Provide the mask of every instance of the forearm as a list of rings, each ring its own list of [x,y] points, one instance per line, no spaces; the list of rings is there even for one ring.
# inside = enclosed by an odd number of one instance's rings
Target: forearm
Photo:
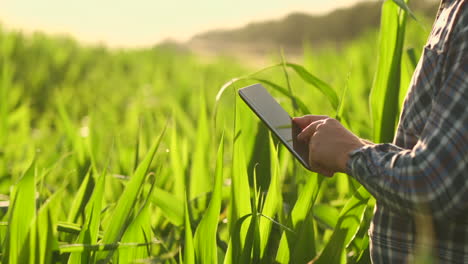
[[[417,212],[422,213],[430,213],[436,218],[455,217],[467,209],[465,202],[468,198],[468,187],[464,171],[465,164],[457,164],[457,160],[446,161],[444,155],[445,147],[430,153],[421,144],[412,150],[405,150],[391,144],[378,144],[376,145],[368,145],[352,153],[347,166],[347,172],[359,181],[381,203],[396,210],[410,214]],[[466,153],[459,153],[458,157],[466,157]]]

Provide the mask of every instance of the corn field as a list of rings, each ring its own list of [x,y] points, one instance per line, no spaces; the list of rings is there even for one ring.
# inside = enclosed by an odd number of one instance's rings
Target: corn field
[[[368,231],[375,200],[357,181],[342,173],[328,179],[304,169],[268,131],[237,95],[237,89],[255,83],[262,83],[291,115],[322,114],[336,118],[359,136],[378,142],[392,141],[401,105],[430,25],[426,21],[415,20],[403,1],[386,0],[382,4],[380,32],[369,32],[338,50],[334,49],[306,47],[300,62],[290,62],[284,55],[274,56],[272,65],[262,69],[253,69],[230,57],[204,58],[180,48],[168,46],[134,50],[114,50],[96,46],[83,46],[70,39],[39,34],[27,35],[0,28],[0,260],[6,263],[249,263],[370,263]]]

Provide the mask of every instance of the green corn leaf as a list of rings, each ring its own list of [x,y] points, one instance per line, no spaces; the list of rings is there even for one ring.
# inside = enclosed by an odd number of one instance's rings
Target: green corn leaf
[[[76,159],[79,165],[85,167],[86,165],[86,147],[83,140],[78,134],[78,130],[71,120],[69,115],[63,102],[63,100],[57,99],[56,102],[56,107],[64,129],[67,136],[74,150],[76,155]],[[58,95],[61,96],[61,94]]]
[[[250,196],[244,194],[250,194],[249,182],[247,170],[247,164],[245,159],[244,140],[242,129],[243,125],[241,121],[240,108],[237,106],[239,98],[236,95],[235,104],[235,121],[233,134],[238,136],[233,137],[233,155],[230,197],[231,203],[230,208],[230,212],[228,216],[229,232],[230,235],[228,247],[225,257],[224,264],[231,264],[239,263],[243,251],[244,253],[245,239],[250,225],[252,209],[250,203]]]
[[[253,73],[247,74],[247,75],[236,78],[233,78],[224,84],[222,86],[218,91],[215,98],[217,103],[219,102],[222,96],[228,88],[232,86],[235,83],[242,80],[246,80],[260,73],[276,67],[284,65],[281,63],[279,64],[271,65],[261,69]],[[216,110],[216,105],[215,108]]]
[[[336,115],[335,117],[338,121],[342,122],[346,122],[349,121],[345,119],[346,115],[344,110],[345,108],[345,100],[348,93],[349,81],[349,73],[347,79],[346,84],[342,93],[341,99],[339,102],[339,104],[336,111]]]
[[[258,218],[257,213],[250,214],[251,218],[250,224],[245,238],[245,244],[243,249],[239,258],[240,259],[240,263],[258,263],[260,260],[259,251],[257,247],[257,242],[261,241],[260,240],[258,236],[259,236],[258,225]]]
[[[290,253],[292,249],[289,246],[286,234],[284,231],[281,237],[280,242],[277,253],[276,257],[276,261],[279,263],[289,263],[289,261],[291,257],[291,253]]]
[[[386,0],[382,8],[381,24],[379,42],[378,66],[374,80],[370,98],[374,131],[374,141],[379,142],[392,142],[397,120],[399,105],[400,74],[402,51],[406,21],[406,12],[399,12],[399,8],[392,0]]]
[[[37,237],[36,250],[36,256],[38,263],[53,263],[53,253],[58,250],[58,238],[56,232],[56,216],[54,216],[54,210],[60,203],[60,199],[63,195],[65,189],[61,189],[53,194],[41,207],[38,212],[36,222]]]
[[[143,125],[139,121],[138,128],[136,135],[135,146],[134,161],[133,166],[133,170],[134,172],[137,168],[139,163],[140,140],[141,134],[141,126]]]
[[[295,204],[290,216],[291,225],[296,234],[306,233],[304,230],[308,230],[308,221],[307,219],[318,195],[323,178],[316,174],[312,174],[309,178],[306,184],[300,194],[298,199]],[[311,234],[307,237],[303,237],[304,241],[300,241],[294,234],[287,232],[283,232],[276,258],[279,263],[300,263],[311,259],[315,257],[316,247],[315,243],[316,239],[315,234]]]
[[[48,208],[42,212],[40,210],[36,228],[37,231],[36,256],[38,263],[54,263],[52,262],[54,252],[58,250],[58,242],[56,234],[54,229],[55,221],[52,216],[52,208]]]
[[[416,16],[414,14],[407,4],[404,0],[393,0],[393,2],[397,4],[401,9],[405,10],[405,12],[406,12],[415,20],[417,20]]]
[[[214,187],[210,203],[199,224],[196,230],[194,238],[194,243],[196,263],[217,263],[217,251],[216,236],[220,211],[221,209],[223,171],[224,149],[223,138],[221,138],[220,145],[218,151],[216,164],[215,181]]]
[[[81,225],[75,224],[76,223],[64,222],[60,222],[60,220],[57,224],[57,231],[71,234],[79,234],[81,231]]]
[[[184,181],[186,165],[186,159],[187,161],[186,155],[187,151],[182,150],[182,138],[177,133],[176,121],[174,125],[171,132],[170,149],[170,161],[172,172],[174,176],[174,183],[173,192],[176,197],[180,200],[184,200]],[[183,212],[183,206],[182,209]]]
[[[156,244],[156,242],[146,243],[120,243],[116,242],[111,244],[67,244],[59,245],[58,253],[62,254],[67,253],[77,253],[87,251],[96,252],[100,253],[108,251],[115,251],[120,249],[140,247],[146,247],[151,244]],[[100,263],[99,261],[95,263]]]
[[[291,83],[287,69],[286,65],[286,61],[284,53],[284,51],[281,47],[280,51],[282,68],[285,79],[287,86],[288,89],[287,90],[290,95],[291,103],[293,110],[292,114],[294,115],[292,116],[297,116],[298,105],[295,99],[294,93],[292,89]]]
[[[84,224],[76,241],[77,244],[96,244],[97,242],[100,222],[100,218],[102,207],[102,203],[105,184],[106,171],[105,169],[98,179],[95,187],[91,197],[86,207],[85,212],[86,219],[84,220]],[[80,263],[91,263],[91,256],[90,252],[83,251],[85,252],[71,254],[68,262],[69,264]]]
[[[363,187],[360,187],[356,193],[351,197],[341,211],[333,233],[319,257],[313,262],[314,264],[331,263],[346,263],[346,249],[359,229],[361,225],[365,210],[366,210],[368,202],[371,196]]]
[[[299,108],[302,113],[302,114],[306,114],[311,113],[311,112],[303,101],[299,98],[289,93],[288,90],[283,87],[268,80],[255,78],[253,78],[251,79],[265,84],[266,84],[282,94],[289,97],[290,99],[295,101]]]
[[[338,96],[331,86],[330,86],[326,83],[310,73],[302,66],[297,64],[291,63],[285,63],[285,65],[289,67],[295,71],[304,81],[312,85],[318,89],[321,93],[325,95],[327,99],[335,110],[338,110],[339,102],[339,98]]]
[[[417,59],[414,48],[408,48],[404,54],[402,55],[401,70],[401,78],[399,94],[399,116],[405,97],[406,99],[407,92],[409,88],[412,77],[418,62]]]
[[[256,124],[257,129],[254,133],[254,140],[249,140],[241,135],[239,138],[239,144],[243,144],[241,148],[246,150],[250,148],[251,149],[250,160],[249,160],[247,170],[249,172],[255,171],[257,186],[258,190],[267,190],[269,185],[271,174],[271,163],[270,159],[271,159],[269,143],[269,129],[262,121],[256,120],[257,126]],[[252,174],[248,174],[249,182],[252,182]],[[253,141],[253,145],[251,146],[246,145],[248,141]],[[242,110],[251,110],[245,109],[246,105],[242,105]],[[246,134],[249,134],[248,130],[241,131]],[[247,160],[249,157],[242,157],[242,159]],[[254,114],[250,112],[251,113],[246,113],[252,116]]]
[[[232,168],[231,199],[232,203],[230,217],[229,221],[230,229],[232,229],[239,218],[251,213],[250,198],[246,193],[250,193],[249,182],[247,170],[247,165],[245,155],[246,152],[244,146],[244,136],[242,133],[242,123],[240,115],[240,110],[237,106],[235,110],[236,115],[235,118],[234,135],[239,135],[233,138],[233,155]],[[236,104],[238,99],[236,96]]]
[[[1,73],[0,78],[0,98],[2,98],[2,102],[0,105],[0,146],[5,146],[6,141],[7,143],[8,123],[9,101],[9,95],[10,86],[12,86],[12,70],[10,64],[7,59],[4,59],[2,65]]]
[[[206,108],[205,99],[201,94],[200,96],[199,107],[199,111],[197,117],[197,125],[196,138],[193,158],[192,162],[192,166],[190,172],[191,175],[197,175],[197,177],[190,177],[189,186],[189,198],[194,199],[210,191],[212,186],[212,181],[209,177],[208,159],[209,153],[207,146],[209,146],[210,140],[210,133],[208,129],[208,124]]]
[[[357,261],[356,260],[356,264],[373,264],[371,263],[370,254],[370,250],[368,246],[367,246],[360,255]]]
[[[168,219],[170,221],[175,225],[179,226],[183,225],[184,221],[184,212],[183,201],[178,199],[176,196],[162,189],[155,187],[154,195],[152,196],[152,200],[155,204],[155,205],[159,207],[163,213]]]
[[[91,174],[91,170],[88,170],[88,172],[84,178],[73,200],[71,208],[68,217],[67,222],[74,223],[78,221],[79,217],[83,215],[86,206],[92,194],[94,187],[95,183],[94,179]]]
[[[308,71],[302,66],[297,64],[285,62],[266,67],[256,72],[240,77],[232,79],[223,85],[219,90],[216,96],[216,103],[218,103],[225,91],[235,83],[242,80],[257,79],[253,77],[260,73],[273,68],[278,67],[284,67],[286,66],[294,70],[302,79],[304,81],[312,85],[320,91],[327,99],[335,110],[338,110],[339,102],[339,97],[330,85],[315,76]],[[298,97],[291,97],[295,99]],[[291,94],[288,91],[287,94]],[[214,109],[217,109],[216,105]]]
[[[253,187],[251,190],[251,207],[252,209],[250,225],[246,237],[246,242],[240,258],[240,263],[260,263],[260,242],[259,221],[257,207],[257,202],[259,199],[259,195],[257,192],[257,184],[256,180],[257,178],[256,171],[257,171],[254,167],[253,183]]]
[[[31,225],[36,216],[35,193],[36,195],[35,176],[35,162],[32,163],[15,186],[11,195],[12,202],[9,208],[8,230],[6,236],[6,241],[2,263],[16,264],[21,263],[27,263],[30,261],[29,250],[31,246],[31,242],[34,238],[31,234],[35,229],[31,230]]]
[[[312,216],[313,210],[309,210],[309,211],[303,222],[300,223],[300,229],[298,233],[294,233],[296,236],[296,240],[293,247],[291,251],[291,263],[306,263],[314,257],[316,256],[316,245],[318,237],[316,224]]]
[[[184,213],[185,219],[184,226],[185,231],[184,258],[184,263],[187,264],[194,264],[195,262],[195,252],[193,239],[192,232],[190,217],[189,208],[189,202],[187,193],[185,191],[185,197],[184,201],[185,207]]]
[[[408,48],[406,51],[408,57],[411,65],[411,68],[414,69],[416,68],[418,61],[414,48]]]
[[[245,226],[251,227],[250,222],[244,222],[247,220],[251,220],[252,215],[253,214],[249,213],[238,218],[234,224],[232,224],[232,229],[227,251],[225,257],[223,264],[228,264],[241,263],[241,259],[250,259],[250,252],[251,248],[248,248],[249,243],[245,239],[249,230],[247,228],[247,232],[245,232]]]
[[[123,234],[129,223],[129,218],[134,210],[134,206],[136,202],[141,189],[145,181],[148,170],[164,135],[166,127],[165,126],[162,132],[158,139],[154,142],[146,156],[142,161],[126,186],[111,216],[112,221],[105,231],[101,242],[104,244],[110,244],[118,242]],[[105,257],[101,253],[98,258]]]
[[[336,225],[339,215],[339,211],[334,207],[328,205],[322,204],[318,204],[313,207],[313,214],[315,219],[319,222],[323,224],[326,228],[333,229]]]
[[[37,252],[37,248],[36,243],[38,231],[36,221],[37,223],[37,211],[35,216],[31,222],[31,224],[28,229],[28,232],[25,244],[19,256],[19,262],[22,263],[36,263]]]
[[[147,202],[141,211],[131,223],[125,232],[120,242],[121,243],[143,243],[150,244],[151,240],[151,232],[152,234],[151,225],[151,207],[149,202]],[[118,263],[131,263],[136,260],[148,258],[150,252],[144,247],[131,247],[119,249],[118,254]]]
[[[271,168],[271,175],[270,184],[268,190],[262,210],[262,214],[273,219],[279,209],[282,202],[281,192],[280,185],[280,173],[278,157],[278,152],[276,148],[271,135],[270,134],[269,140],[270,138]],[[259,222],[260,236],[260,257],[265,260],[265,254],[267,247],[268,240],[270,236],[272,222],[264,217],[262,217]]]

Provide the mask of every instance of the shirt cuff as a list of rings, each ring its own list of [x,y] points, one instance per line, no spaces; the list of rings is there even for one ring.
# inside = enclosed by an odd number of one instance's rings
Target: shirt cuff
[[[376,165],[380,158],[382,154],[386,154],[392,152],[396,152],[405,150],[395,145],[388,143],[384,143],[382,144],[366,145],[353,151],[349,153],[349,158],[346,165],[346,173],[352,177],[358,176],[362,177],[366,175],[357,175],[359,174],[363,174],[362,170],[376,172],[379,168],[380,165],[382,169],[385,164]],[[356,174],[356,168],[359,171]]]
[[[360,155],[359,154],[363,152],[368,146],[369,145],[365,145],[352,151],[348,154],[349,156],[346,166],[346,173],[351,176],[353,175],[353,163],[354,163],[356,159],[358,159]]]

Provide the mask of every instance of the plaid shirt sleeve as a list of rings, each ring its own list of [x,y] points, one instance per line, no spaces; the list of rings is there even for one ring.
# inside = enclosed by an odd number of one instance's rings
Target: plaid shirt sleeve
[[[410,148],[401,147],[396,144],[379,144],[366,146],[351,153],[347,166],[347,173],[354,177],[372,193],[379,203],[398,211],[411,214],[416,212],[423,213],[430,213],[435,219],[454,218],[467,213],[468,207],[468,36],[468,14],[466,6],[459,16],[457,24],[452,33],[448,47],[445,55],[446,59],[441,73],[428,73],[441,75],[441,85],[434,91],[432,98],[419,98],[419,103],[430,104],[430,110],[423,125],[422,131]],[[424,82],[424,78],[431,78],[424,72],[420,72],[418,77]]]

